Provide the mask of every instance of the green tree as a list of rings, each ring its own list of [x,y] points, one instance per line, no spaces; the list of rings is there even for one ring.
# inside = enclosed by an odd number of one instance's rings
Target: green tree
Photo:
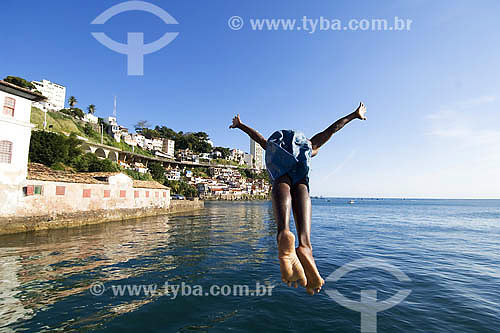
[[[196,177],[209,178],[209,172],[208,168],[202,167],[197,167],[192,170],[194,176]]]
[[[72,134],[68,137],[56,133],[41,131],[34,131],[31,136],[29,155],[29,161],[39,163],[49,166],[59,162],[69,165],[75,157],[79,156],[82,152],[79,146],[82,142],[76,138],[76,135]]]
[[[165,170],[161,163],[157,162],[151,162],[150,164],[149,162],[148,168],[150,172],[153,179],[161,183],[164,183],[165,181]]]
[[[118,164],[114,163],[108,159],[99,159],[95,154],[91,153],[87,153],[77,157],[72,161],[72,165],[77,171],[82,172],[116,172],[120,170]]]
[[[172,195],[173,194],[179,194],[183,195],[187,197],[195,197],[199,194],[198,193],[197,189],[192,185],[188,184],[187,182],[181,181],[166,180],[164,184],[166,186],[170,187]]]
[[[217,147],[213,148],[213,151],[218,151],[222,154],[222,158],[225,159],[229,158],[230,154],[230,150],[229,148],[221,147]]]
[[[209,142],[209,137],[207,133],[203,132],[187,133],[183,133],[182,131],[176,132],[170,128],[163,126],[157,126],[153,129],[143,127],[142,121],[135,126],[137,131],[141,132],[145,137],[149,139],[154,138],[163,138],[173,140],[177,143],[175,143],[177,149],[189,149],[196,153],[207,153],[212,151],[212,147]]]
[[[203,132],[193,133],[188,133],[184,134],[182,131],[178,133],[176,141],[176,146],[179,149],[184,149],[188,148],[193,151],[199,153],[207,153],[212,151],[212,147],[208,142],[208,134]]]
[[[73,106],[76,105],[78,101],[77,100],[74,96],[70,96],[68,100],[68,103],[70,107],[71,108],[75,107]]]
[[[83,119],[85,115],[83,111],[81,109],[77,108],[72,108],[71,111],[72,111],[72,115],[77,118],[82,119]]]
[[[89,113],[93,115],[94,114],[96,110],[96,106],[94,104],[90,104],[87,108],[88,112]]]
[[[69,166],[80,172],[115,172],[120,170],[119,165],[107,159],[101,159],[92,153],[83,154],[80,146],[82,142],[73,133],[68,137],[64,135],[51,132],[39,131],[34,131],[31,136],[29,156],[29,161],[43,164],[57,170],[64,170]]]
[[[153,180],[150,174],[148,173],[141,173],[137,171],[129,169],[126,169],[124,170],[125,174],[126,174],[133,179],[138,180],[142,180],[149,181]]]
[[[159,135],[159,137],[168,139],[173,140],[177,140],[178,138],[178,133],[171,129],[165,126],[157,126],[156,125],[155,130]]]
[[[146,137],[146,138],[151,139],[160,137],[159,133],[158,133],[154,130],[147,128],[142,128],[140,131],[140,133]]]
[[[81,140],[77,138],[76,134],[72,133],[71,132],[70,136],[64,138],[68,147],[68,150],[67,157],[63,162],[69,165],[70,165],[75,158],[83,153],[82,149],[80,147],[82,143],[82,141]]]
[[[73,114],[71,110],[69,109],[64,109],[66,108],[59,110],[59,112],[66,114],[70,116],[73,116]]]
[[[36,88],[32,83],[28,81],[23,78],[14,76],[8,76],[3,80],[5,81],[18,86],[24,88],[31,90],[36,90]]]
[[[83,129],[83,131],[87,137],[92,137],[94,135],[95,131],[94,131],[92,126],[88,123],[86,123]]]

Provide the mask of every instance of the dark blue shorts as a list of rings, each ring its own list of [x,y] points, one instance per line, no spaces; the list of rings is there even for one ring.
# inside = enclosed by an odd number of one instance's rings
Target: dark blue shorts
[[[293,185],[305,179],[307,187],[309,181],[308,177],[312,152],[312,147],[310,142],[302,132],[291,130],[281,130],[275,132],[268,138],[265,157],[267,170],[272,180],[274,181],[286,174],[290,177]]]

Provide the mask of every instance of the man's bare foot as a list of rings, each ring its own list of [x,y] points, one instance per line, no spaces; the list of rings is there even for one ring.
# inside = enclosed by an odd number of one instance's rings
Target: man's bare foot
[[[293,233],[288,230],[282,230],[278,236],[278,242],[279,258],[282,281],[291,287],[293,282],[295,288],[297,288],[299,284],[305,287],[307,283],[306,275],[297,255],[295,249],[295,237]]]
[[[301,263],[306,275],[307,281],[306,290],[309,295],[314,295],[314,292],[319,293],[324,283],[324,281],[321,277],[319,272],[316,266],[315,261],[312,254],[312,250],[310,247],[300,246],[296,250],[297,255]]]

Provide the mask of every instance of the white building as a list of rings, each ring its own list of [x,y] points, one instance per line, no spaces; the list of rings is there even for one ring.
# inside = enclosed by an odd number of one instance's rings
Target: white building
[[[0,115],[0,211],[4,214],[14,214],[18,202],[22,193],[21,189],[26,183],[27,169],[31,130],[35,126],[30,123],[30,119],[32,102],[44,101],[44,97],[29,90],[17,86],[4,81],[0,81],[0,102],[3,106]]]
[[[254,164],[251,166],[257,169],[261,170],[265,168],[264,162],[264,157],[263,155],[264,151],[262,147],[256,142],[252,139],[250,139],[250,154],[253,155],[254,160]]]
[[[167,172],[165,174],[168,180],[172,180],[176,181],[180,180],[181,176],[181,175],[180,171],[176,169],[171,169],[173,170],[167,170]]]
[[[157,151],[162,151],[163,149],[163,139],[159,139],[155,138],[152,139],[144,138],[144,142],[143,147],[144,148],[148,150]]]
[[[164,138],[163,143],[162,151],[168,155],[169,156],[173,157],[175,154],[175,140],[165,139]]]
[[[137,146],[137,143],[134,138],[134,134],[131,134],[127,132],[123,133],[122,134],[122,140],[127,144],[131,146]]]
[[[244,153],[244,159],[243,157],[244,164],[249,165],[247,166],[253,167],[253,156],[252,154]]]
[[[153,140],[151,139],[145,138],[144,140],[144,144],[143,148],[148,150],[152,150],[153,148]]]
[[[199,158],[206,161],[210,161],[212,160],[211,155],[211,153],[201,153],[199,156]]]
[[[234,162],[240,163],[244,158],[244,154],[245,154],[242,150],[238,149],[231,149],[230,151],[229,160],[236,161]]]
[[[83,121],[89,122],[90,123],[97,124],[98,122],[98,117],[90,113],[86,113],[84,116]]]
[[[65,104],[66,92],[66,87],[55,83],[53,83],[47,80],[43,79],[41,82],[37,81],[32,81],[32,83],[36,88],[39,91],[48,99],[44,101],[35,102],[33,105],[45,111],[49,110],[53,110],[57,111],[63,109]]]
[[[177,152],[177,157],[182,161],[191,161],[192,159],[192,152],[188,149],[190,148],[185,148],[187,149],[179,149]]]
[[[146,138],[141,134],[134,133],[136,134],[132,134],[132,140],[134,140],[139,147],[144,148],[145,144],[145,142]]]
[[[153,138],[152,141],[152,150],[161,151],[163,150],[163,148],[164,142],[163,144],[163,139],[155,138]]]
[[[108,125],[107,130],[108,134],[112,136],[113,137],[115,141],[120,142],[121,138],[121,132],[120,127],[117,122],[116,117],[110,117],[104,118],[104,123]]]

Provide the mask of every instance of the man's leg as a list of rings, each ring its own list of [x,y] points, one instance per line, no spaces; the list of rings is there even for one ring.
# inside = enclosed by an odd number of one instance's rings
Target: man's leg
[[[293,214],[299,239],[299,247],[297,247],[296,252],[305,272],[308,281],[306,288],[307,292],[312,295],[316,292],[319,292],[324,282],[320,275],[315,263],[312,252],[312,247],[310,239],[311,225],[311,200],[310,202],[309,191],[305,180],[297,183],[291,188]]]
[[[291,207],[291,196],[290,192],[291,188],[291,181],[289,177],[285,175],[276,180],[273,184],[272,191],[272,202],[273,210],[277,225],[278,237],[283,230],[289,231],[289,219]]]
[[[307,282],[304,270],[295,251],[295,238],[289,227],[289,219],[291,207],[291,196],[290,192],[291,186],[291,179],[286,175],[274,181],[272,192],[272,204],[278,231],[277,238],[279,254],[279,258],[282,280],[290,287],[294,281],[294,287],[297,287],[297,282],[306,287]]]

